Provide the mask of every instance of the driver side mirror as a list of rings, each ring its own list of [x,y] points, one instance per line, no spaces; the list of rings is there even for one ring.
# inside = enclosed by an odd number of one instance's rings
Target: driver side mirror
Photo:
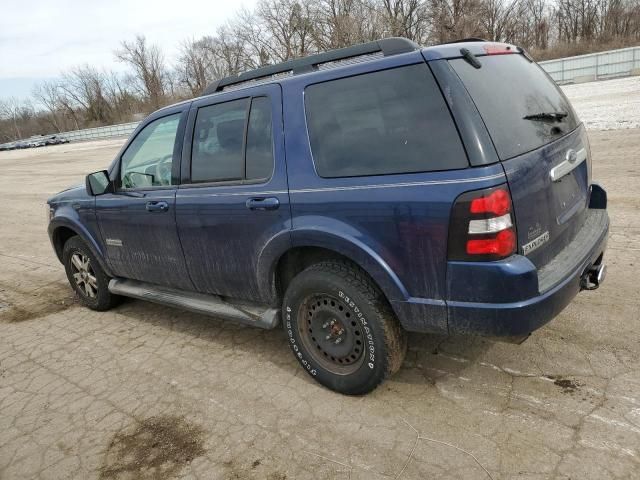
[[[89,174],[86,178],[86,189],[88,194],[94,196],[102,195],[108,193],[112,190],[112,184],[109,178],[109,173],[105,170]]]

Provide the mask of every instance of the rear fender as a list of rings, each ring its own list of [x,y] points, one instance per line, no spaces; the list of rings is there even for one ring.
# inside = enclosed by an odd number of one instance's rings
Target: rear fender
[[[333,251],[350,259],[370,275],[389,301],[404,301],[408,299],[409,295],[407,290],[393,270],[377,252],[381,250],[366,244],[358,238],[358,232],[351,226],[342,224],[329,229],[325,227],[321,230],[316,228],[298,228],[292,231],[292,241],[293,247],[318,247]],[[314,225],[314,220],[310,220],[309,224]],[[299,217],[295,223],[301,223]]]

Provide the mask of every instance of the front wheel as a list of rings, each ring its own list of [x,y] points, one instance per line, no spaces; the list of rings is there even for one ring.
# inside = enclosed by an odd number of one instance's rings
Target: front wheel
[[[313,265],[302,272],[292,280],[285,294],[283,305],[283,324],[288,336],[290,347],[303,368],[319,383],[337,392],[353,395],[365,394],[376,388],[386,377],[399,369],[406,353],[406,335],[381,293],[362,270],[347,263],[335,261],[328,261]]]
[[[109,278],[102,269],[98,261],[83,240],[77,236],[73,236],[65,244],[63,250],[63,262],[69,283],[76,292],[82,304],[94,310],[103,311],[110,309],[118,303],[120,297],[111,294],[108,289]]]

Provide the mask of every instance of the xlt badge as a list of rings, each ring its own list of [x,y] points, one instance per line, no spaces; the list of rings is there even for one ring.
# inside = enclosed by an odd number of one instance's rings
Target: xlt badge
[[[105,243],[109,246],[113,246],[122,247],[123,244],[121,239],[115,239],[107,238]]]
[[[531,252],[538,248],[549,240],[550,236],[548,231],[546,231],[526,244],[522,246],[523,255],[527,255]]]

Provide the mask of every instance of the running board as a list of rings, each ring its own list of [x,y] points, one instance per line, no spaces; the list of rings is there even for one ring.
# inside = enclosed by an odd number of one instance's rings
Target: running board
[[[179,308],[197,313],[221,318],[244,324],[266,329],[272,329],[278,325],[280,313],[278,308],[268,308],[252,304],[232,304],[217,296],[184,291],[133,280],[118,278],[114,278],[109,281],[108,289],[111,293]]]

